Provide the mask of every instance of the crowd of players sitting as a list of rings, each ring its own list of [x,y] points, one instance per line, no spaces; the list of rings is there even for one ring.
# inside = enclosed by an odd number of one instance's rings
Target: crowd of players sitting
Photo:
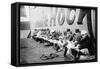
[[[44,43],[45,46],[53,46],[56,51],[58,52],[64,50],[64,57],[66,57],[66,54],[70,54],[73,55],[75,60],[79,60],[80,59],[80,55],[89,55],[93,54],[94,50],[93,52],[94,49],[93,44],[92,45],[89,35],[88,37],[88,32],[84,30],[80,31],[79,29],[75,29],[75,33],[74,33],[69,29],[68,28],[65,32],[61,33],[60,31],[56,31],[48,29],[42,29],[38,30],[40,29],[35,29],[35,32],[33,36],[32,37],[33,39],[41,43]]]

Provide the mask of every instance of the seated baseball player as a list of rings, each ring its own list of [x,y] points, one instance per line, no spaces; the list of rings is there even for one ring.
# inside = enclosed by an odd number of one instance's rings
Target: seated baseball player
[[[89,55],[89,48],[90,44],[89,46],[90,42],[90,41],[87,31],[83,30],[82,32],[81,30],[81,36],[82,36],[81,40],[77,42],[77,44],[75,48],[71,50],[73,55],[74,55],[75,60],[79,60],[81,55]]]

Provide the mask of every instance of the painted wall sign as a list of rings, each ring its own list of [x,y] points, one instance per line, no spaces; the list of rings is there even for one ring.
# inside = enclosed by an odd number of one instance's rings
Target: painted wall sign
[[[66,18],[67,20],[68,25],[72,25],[74,22],[76,15],[75,16],[76,12],[77,11],[70,9],[70,13],[68,14],[68,18]]]
[[[65,15],[63,10],[61,9],[60,13],[58,15],[58,21],[59,25],[63,25],[65,20]]]

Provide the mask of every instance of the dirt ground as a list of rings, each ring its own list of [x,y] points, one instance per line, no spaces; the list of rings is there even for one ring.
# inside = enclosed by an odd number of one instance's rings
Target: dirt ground
[[[72,58],[66,57],[65,59],[64,55],[63,57],[64,51],[59,52],[56,54],[60,56],[52,59],[45,60],[41,60],[40,58],[42,55],[43,54],[47,55],[47,56],[52,53],[56,53],[56,52],[53,47],[54,46],[51,46],[47,47],[43,45],[45,44],[38,42],[36,42],[36,41],[32,39],[28,39],[24,38],[25,39],[20,39],[20,63],[23,63],[21,64],[26,63],[36,63],[49,62],[53,62],[66,61],[72,61]],[[90,56],[92,57],[84,58],[82,56],[83,60],[86,59],[93,59],[94,57],[95,56]]]

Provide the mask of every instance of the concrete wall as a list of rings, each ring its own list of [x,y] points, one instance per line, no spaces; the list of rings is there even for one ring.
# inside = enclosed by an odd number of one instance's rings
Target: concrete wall
[[[34,28],[43,28],[44,26],[44,28],[48,27],[52,29],[54,29],[60,31],[64,31],[68,28],[69,28],[73,31],[76,29],[84,30],[88,31],[87,28],[87,16],[85,16],[85,18],[83,20],[83,24],[82,25],[78,25],[77,22],[80,11],[80,9],[76,9],[76,17],[74,23],[72,25],[68,25],[67,21],[67,17],[69,13],[70,12],[68,8],[63,8],[65,16],[65,20],[63,25],[59,25],[58,21],[57,18],[58,20],[58,15],[61,9],[62,8],[57,8],[57,13],[55,9],[56,9],[56,8],[52,10],[52,8],[50,7],[38,7],[35,9],[30,9],[30,18],[31,26],[31,30],[34,30]],[[56,23],[55,21],[56,25],[55,26],[51,25],[50,27],[50,20],[52,17],[54,15],[56,14],[56,16],[54,16],[56,19]],[[46,21],[47,25],[47,27],[45,24],[45,20],[47,20],[47,23]],[[53,15],[52,14],[53,11]]]
[[[62,31],[60,32],[66,31],[66,29],[71,29],[74,33],[75,29],[86,30],[88,33],[87,22],[87,16],[86,14],[83,20],[83,24],[82,25],[78,25],[77,23],[80,11],[80,9],[78,8],[76,8],[76,12],[75,13],[76,17],[73,24],[71,25],[69,25],[67,19],[69,15],[70,11],[69,8],[63,8],[49,7],[41,7],[37,6],[37,7],[32,6],[30,7],[26,7],[27,11],[28,10],[26,14],[28,14],[29,21],[28,25],[25,23],[28,27],[28,29],[30,25],[30,29],[28,30],[29,29],[25,30],[22,30],[21,31],[22,35],[21,33],[21,37],[23,37],[23,33],[24,34],[27,34],[27,35],[24,35],[25,39],[29,32],[31,30],[32,34],[31,32],[31,36],[34,32],[34,29],[37,28],[47,28],[54,29],[58,31]],[[58,20],[58,16],[61,11],[62,9],[65,16],[65,20],[63,25],[59,25],[57,18]],[[94,24],[95,18],[95,14],[93,10],[92,13],[92,18],[93,32],[95,33],[94,29],[95,27],[95,22]],[[52,21],[51,20],[51,19],[55,19],[55,22]],[[25,31],[25,32],[25,33],[23,32]],[[27,33],[26,30],[27,31],[28,31]],[[55,23],[55,26],[54,24]]]

